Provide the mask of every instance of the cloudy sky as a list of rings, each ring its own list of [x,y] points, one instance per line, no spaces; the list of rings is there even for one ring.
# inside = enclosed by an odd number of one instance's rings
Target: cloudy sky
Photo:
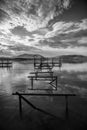
[[[87,8],[87,4],[86,0],[0,0],[0,55],[17,55],[25,53],[29,53],[40,54],[47,56],[54,56],[64,54],[76,54],[87,55]]]

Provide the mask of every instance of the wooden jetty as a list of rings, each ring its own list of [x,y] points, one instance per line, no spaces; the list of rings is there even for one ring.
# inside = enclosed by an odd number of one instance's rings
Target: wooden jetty
[[[49,81],[49,83],[54,89],[55,87],[55,90],[57,90],[58,84],[58,80],[57,76],[54,76],[54,74],[52,70],[53,66],[61,68],[62,64],[61,65],[61,60],[58,61],[60,62],[53,61],[53,58],[52,61],[48,62],[48,60],[40,58],[37,62],[35,58],[34,60],[34,70],[36,71],[29,73],[31,74],[27,77],[31,80],[31,87],[28,92],[17,92],[13,93],[13,95],[17,95],[19,100],[19,111],[20,119],[23,119],[23,102],[30,106],[29,109],[30,107],[34,109],[37,113],[37,111],[53,118],[55,119],[53,120],[57,120],[57,125],[59,121],[59,117],[60,109],[61,109],[60,105],[62,105],[64,112],[63,118],[65,121],[64,125],[63,123],[60,125],[65,127],[61,129],[67,129],[72,128],[69,126],[74,123],[72,123],[71,122],[70,116],[71,111],[70,110],[70,106],[71,102],[70,101],[71,97],[77,96],[76,94],[68,93],[58,93],[58,91],[56,91],[52,90],[52,93],[46,93],[46,91],[42,91],[46,89],[41,90],[43,89],[35,89],[33,84],[35,80],[44,81],[44,82]],[[27,97],[35,97],[34,99],[35,101],[36,97],[47,97],[45,96],[54,97],[64,97],[64,99],[60,100],[61,99],[57,100],[58,101],[62,103],[57,104],[59,102],[56,102],[56,105],[54,106],[52,107],[54,107],[54,111],[59,112],[57,117],[55,114],[54,114],[43,109],[45,104],[44,102],[43,107],[37,107],[39,106],[35,104]],[[79,126],[78,124],[78,123],[75,122],[73,127],[73,125],[71,126],[74,128],[76,125]],[[57,130],[59,128],[59,124],[57,128],[56,126]],[[58,107],[56,109],[56,111],[55,109],[55,106]],[[74,117],[74,120],[72,119],[74,122],[75,118]],[[61,101],[65,100],[64,101],[64,102]],[[74,113],[71,114],[74,115]],[[51,125],[50,123],[49,127]],[[55,124],[53,127],[54,128]],[[79,124],[81,124],[80,122]],[[79,128],[81,127],[77,127]],[[43,71],[44,70],[46,71]],[[35,91],[36,90],[38,91]],[[51,127],[50,128],[51,130]]]
[[[8,68],[12,67],[12,60],[8,58],[0,58],[0,67],[4,68],[4,67]]]
[[[37,58],[34,57],[34,69],[36,70],[38,70],[36,69],[41,70],[45,69],[52,70],[53,67],[57,67],[61,68],[62,66],[62,61],[60,57],[55,59],[53,58],[42,58],[42,57],[37,59]]]
[[[54,76],[53,74],[54,72],[52,70],[53,67],[59,67],[59,69],[62,65],[60,57],[58,60],[57,58],[57,61],[52,58],[48,59],[50,58],[42,58],[44,57],[38,58],[34,57],[34,72],[31,72],[29,77],[28,75],[28,77],[31,81],[31,88],[28,89],[33,90],[38,90],[36,89],[35,89],[33,85],[34,85],[34,80],[44,81],[45,83],[47,80],[49,85],[50,83],[51,88],[49,88],[49,91],[52,87],[54,89],[52,90],[57,90],[58,83],[57,80],[58,80],[57,76]],[[42,88],[41,89],[42,91]]]
[[[17,92],[12,94],[15,95],[19,96],[19,110],[20,118],[22,118],[22,100],[23,100],[30,106],[34,109],[48,115],[53,117],[57,118],[57,117],[50,113],[44,110],[37,107],[33,104],[25,97],[23,96],[64,96],[65,98],[65,117],[67,120],[69,116],[69,112],[68,105],[69,105],[68,98],[71,96],[77,96],[74,94],[53,94],[39,93],[23,93]]]
[[[52,76],[54,77],[48,76],[28,76],[29,79],[30,77],[31,83],[31,88],[28,89],[33,90],[47,90],[46,88],[40,88],[42,89],[38,88],[40,89],[36,88],[38,89],[34,88],[34,80],[45,81],[45,82],[48,81],[50,82],[47,84],[50,84],[53,90],[57,90],[57,76]],[[49,90],[51,89],[48,89],[48,91]]]

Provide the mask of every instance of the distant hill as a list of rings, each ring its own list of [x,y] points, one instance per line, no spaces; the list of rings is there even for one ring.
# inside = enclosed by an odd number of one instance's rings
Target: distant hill
[[[36,54],[21,54],[23,55],[19,55],[15,57],[14,58],[14,59],[23,60],[29,60],[27,59],[31,60],[35,58],[33,57],[40,58],[45,58],[43,56]]]
[[[60,56],[62,60],[63,63],[80,63],[87,62],[87,56],[77,55],[64,55]]]
[[[55,61],[56,61],[60,58],[63,64],[64,63],[82,63],[87,62],[87,56],[79,55],[62,55],[60,56],[52,57],[54,60]],[[34,58],[34,57],[38,59],[43,58],[45,61],[45,57],[42,56],[38,54],[22,54],[14,57],[12,56],[13,57],[7,56],[1,56],[0,59],[11,59],[19,61],[30,60],[32,61]],[[47,59],[51,59],[51,57],[49,58]]]

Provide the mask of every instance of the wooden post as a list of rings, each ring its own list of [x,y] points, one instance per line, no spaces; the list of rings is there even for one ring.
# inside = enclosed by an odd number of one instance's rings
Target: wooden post
[[[53,74],[54,73],[50,72],[51,79],[53,80]]]
[[[59,60],[59,69],[61,72],[61,65],[62,67],[61,59],[60,57]]]
[[[47,66],[49,66],[48,61],[48,57],[47,60]]]
[[[10,65],[9,60],[7,58],[7,69]]]
[[[22,102],[20,94],[19,96],[19,111],[20,117],[22,120]]]
[[[2,68],[3,66],[3,58],[2,60]]]
[[[38,72],[39,71],[35,72],[35,78],[37,81]]]
[[[56,91],[57,89],[57,75],[56,77]]]
[[[41,62],[40,65],[42,71],[42,67],[43,61],[41,57],[40,62]]]
[[[35,69],[35,55],[34,57],[34,71]]]
[[[68,95],[65,96],[66,107],[65,114],[67,120],[69,116],[68,105]]]

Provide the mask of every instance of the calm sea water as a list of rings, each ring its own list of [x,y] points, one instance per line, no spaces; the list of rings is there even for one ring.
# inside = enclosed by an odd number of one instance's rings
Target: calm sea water
[[[83,63],[81,64],[63,64],[60,72],[59,69],[60,68],[53,68],[54,74],[58,76],[58,91],[60,91],[60,93],[68,92],[82,94],[80,95],[85,95],[86,97],[87,91],[87,63]],[[12,68],[9,69],[5,68],[0,68],[0,93],[5,93],[12,94],[14,92],[19,91],[23,91],[27,90],[30,86],[30,81],[28,77],[30,74],[30,72],[34,71],[33,66],[32,64],[24,64],[16,62],[14,62]],[[47,85],[46,82],[39,82],[41,81],[37,82],[35,80],[35,86],[39,87],[43,87]]]

